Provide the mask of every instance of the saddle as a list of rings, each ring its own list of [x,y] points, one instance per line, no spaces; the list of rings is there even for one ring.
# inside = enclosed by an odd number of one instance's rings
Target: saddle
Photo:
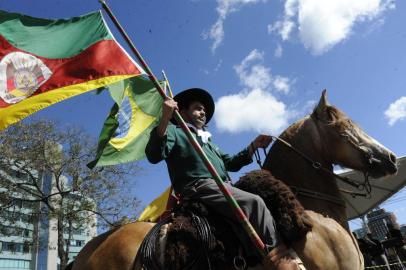
[[[195,201],[183,201],[171,214],[155,225],[145,238],[140,248],[141,261],[145,270],[164,270],[237,269],[245,269],[249,266],[253,266],[261,262],[261,258],[256,254],[248,253],[243,247],[231,226],[231,221],[217,215],[202,203]],[[289,188],[266,171],[259,170],[248,173],[240,179],[235,186],[241,189],[261,196],[270,210],[275,220],[277,229],[284,242],[288,245],[304,236],[312,227],[303,208]]]
[[[144,269],[149,270],[158,270],[163,269],[168,270],[233,269],[245,269],[260,262],[260,256],[248,256],[242,245],[231,228],[231,222],[216,214],[201,202],[185,200],[170,215],[155,225],[145,238],[140,248],[141,260]]]

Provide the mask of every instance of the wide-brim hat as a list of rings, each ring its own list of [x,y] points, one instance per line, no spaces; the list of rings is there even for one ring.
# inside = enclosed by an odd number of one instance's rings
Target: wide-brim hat
[[[198,101],[202,103],[203,104],[205,108],[206,120],[206,124],[210,121],[214,113],[215,108],[215,104],[213,99],[209,92],[203,89],[199,88],[191,88],[183,91],[179,93],[173,98],[178,104],[179,110],[183,110],[182,109],[187,107],[190,103],[194,101]],[[174,124],[177,121],[173,118],[171,120]]]

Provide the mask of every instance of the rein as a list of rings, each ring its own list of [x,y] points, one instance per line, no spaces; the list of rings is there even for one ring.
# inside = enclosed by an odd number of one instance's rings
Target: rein
[[[262,170],[263,168],[263,167],[260,154],[258,149],[255,149],[254,151],[254,155],[257,163]],[[262,148],[265,156],[266,158],[267,154],[267,153],[265,148]],[[272,135],[271,137],[273,137]]]
[[[321,171],[354,187],[361,191],[366,191],[364,192],[355,192],[348,190],[339,188],[339,190],[344,193],[350,194],[354,198],[357,196],[368,198],[372,197],[371,196],[371,185],[369,179],[369,174],[364,171],[364,183],[360,182],[351,178],[339,175],[323,167],[321,163],[312,159],[306,154],[279,137],[271,135],[272,139],[279,141],[307,161],[316,171]],[[291,188],[296,191],[295,194],[300,193],[305,196],[312,197],[329,201],[334,202],[341,205],[345,205],[343,200],[321,193],[311,190],[292,186]],[[262,170],[263,166],[258,149],[254,151],[256,161]],[[265,148],[263,148],[265,156],[267,156]]]

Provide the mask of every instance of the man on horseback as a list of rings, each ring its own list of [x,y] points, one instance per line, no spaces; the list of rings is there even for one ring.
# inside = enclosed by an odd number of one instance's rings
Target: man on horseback
[[[260,135],[252,141],[250,145],[234,156],[225,155],[211,140],[211,134],[204,129],[213,115],[215,107],[213,99],[207,91],[197,88],[193,88],[181,92],[172,99],[164,100],[162,107],[162,117],[158,126],[152,130],[150,138],[146,148],[146,156],[151,163],[157,163],[165,159],[174,191],[184,198],[199,200],[221,215],[237,222],[236,218],[222,193],[196,152],[190,144],[185,134],[180,127],[175,124],[172,115],[174,110],[178,110],[221,177],[264,242],[271,250],[266,258],[264,263],[275,269],[281,270],[294,269],[299,269],[296,263],[291,258],[288,251],[277,236],[275,230],[273,217],[262,199],[258,196],[241,190],[232,186],[227,171],[237,171],[252,162],[252,155],[257,148],[265,148],[271,143],[272,139],[269,135]],[[245,245],[246,238],[241,237]]]

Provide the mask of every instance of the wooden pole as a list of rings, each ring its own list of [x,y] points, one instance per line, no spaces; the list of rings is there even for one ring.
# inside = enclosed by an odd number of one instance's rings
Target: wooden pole
[[[187,136],[193,147],[197,152],[207,168],[232,209],[238,220],[240,222],[261,256],[265,256],[266,254],[265,246],[246,216],[231,193],[227,188],[220,176],[212,164],[185,122],[180,115],[178,111],[174,111],[174,115],[175,119]],[[130,47],[156,88],[164,99],[170,99],[166,95],[160,84],[143,58],[110,9],[105,0],[99,0],[103,8],[109,16]]]

